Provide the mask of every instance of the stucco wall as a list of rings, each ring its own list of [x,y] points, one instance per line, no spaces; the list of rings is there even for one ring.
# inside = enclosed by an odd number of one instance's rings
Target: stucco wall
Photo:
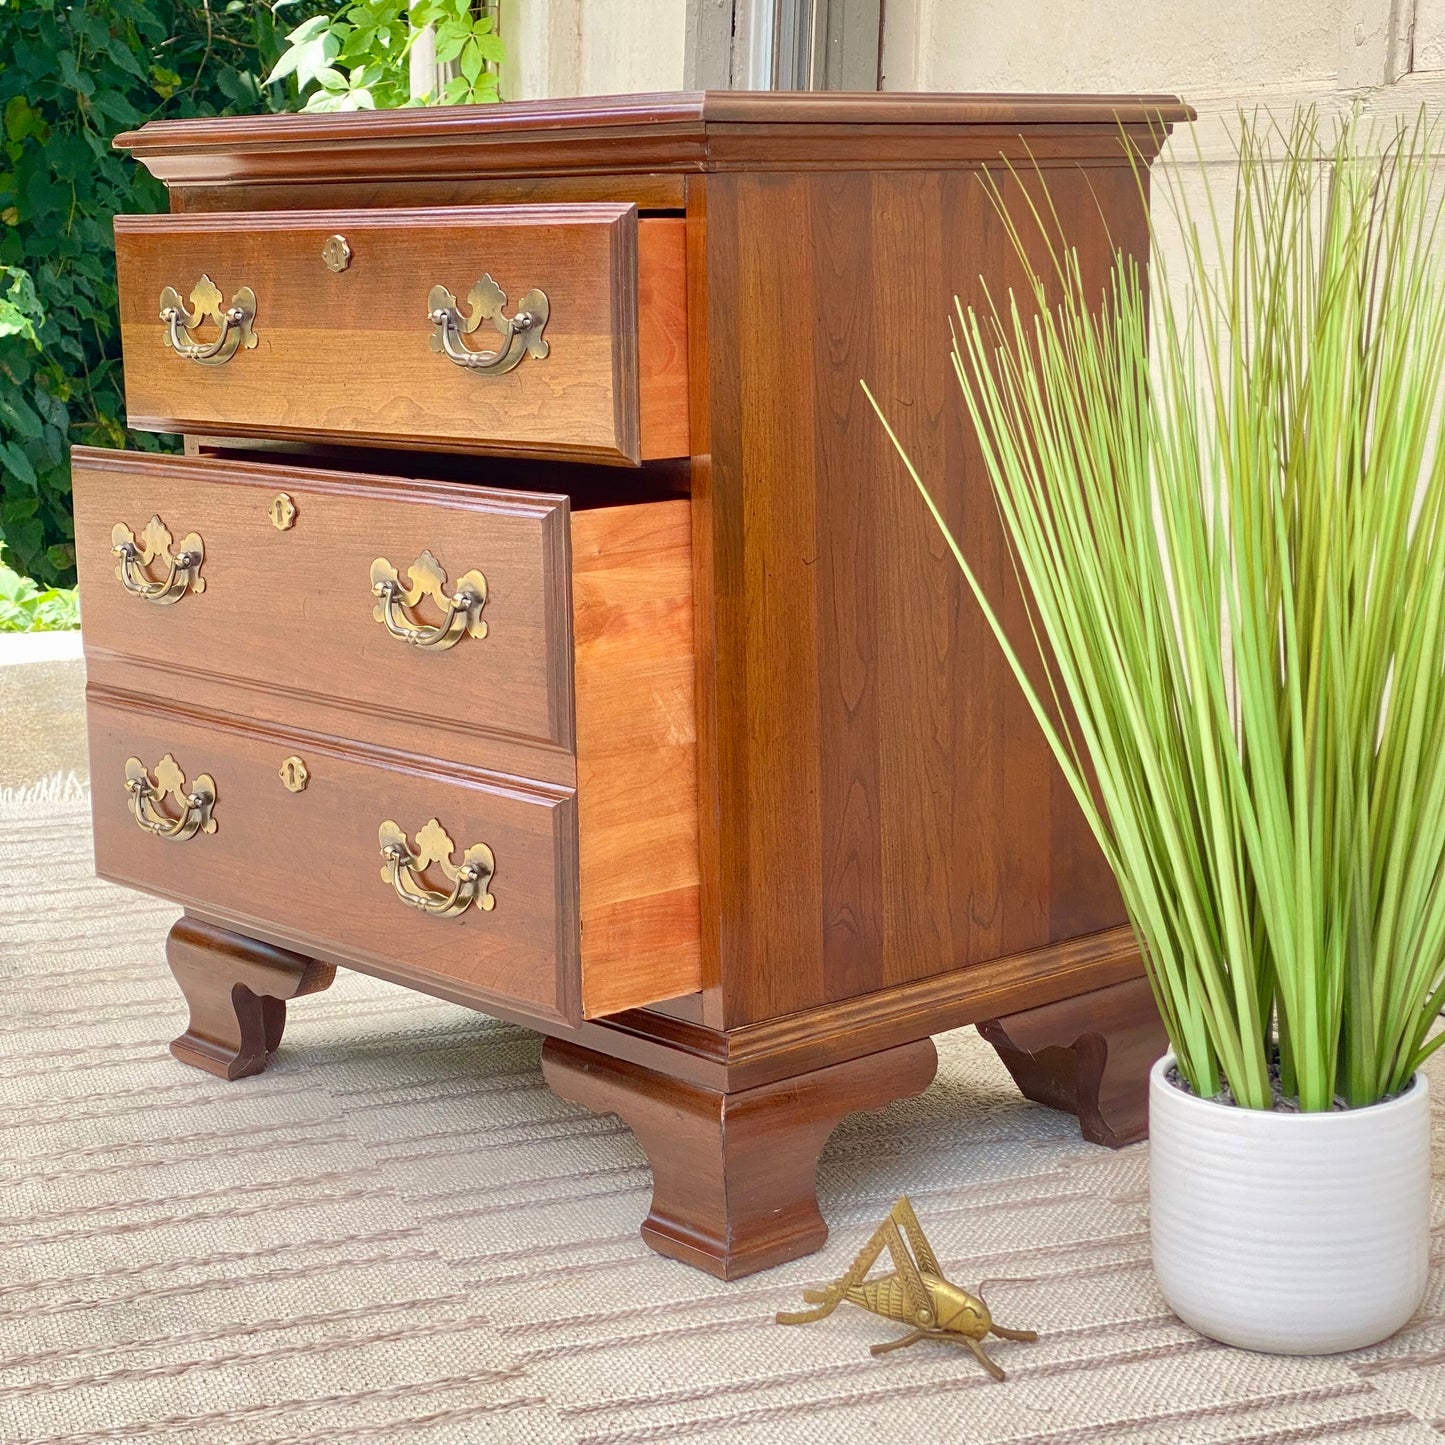
[[[1144,91],[1168,88],[1217,90],[1331,81],[1337,72],[1344,0],[1174,0],[1144,4],[1127,0],[892,0],[886,11],[884,68],[887,89],[941,90]]]
[[[884,87],[893,90],[1162,91],[1180,94],[1201,112],[1203,144],[1213,159],[1224,161],[1228,150],[1223,122],[1262,105],[1282,115],[1298,103],[1313,103],[1330,112],[1358,101],[1365,111],[1386,115],[1445,103],[1445,0],[1153,0],[1145,5],[1133,0],[891,0],[885,13]]]
[[[502,27],[510,58],[503,69],[502,90],[505,99],[679,90],[684,86],[684,59],[689,0],[503,0]]]
[[[1284,121],[1296,105],[1314,105],[1327,120],[1353,107],[1388,124],[1393,116],[1412,116],[1423,103],[1438,113],[1445,108],[1445,0],[1149,0],[889,0],[885,15],[883,67],[886,90],[1157,92],[1176,93],[1195,106],[1201,119],[1195,128],[1178,130],[1160,158],[1154,188],[1154,215],[1160,241],[1175,271],[1182,260],[1169,194],[1179,196],[1199,215],[1206,175],[1217,201],[1227,211],[1238,116],[1262,108]]]

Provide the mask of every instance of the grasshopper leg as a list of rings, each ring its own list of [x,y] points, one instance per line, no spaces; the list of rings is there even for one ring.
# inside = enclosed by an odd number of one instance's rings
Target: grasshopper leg
[[[876,1357],[880,1357],[888,1353],[915,1343],[922,1339],[933,1337],[936,1332],[923,1330],[915,1330],[904,1337],[870,1346],[870,1353]]]
[[[1006,1379],[1005,1371],[992,1360],[977,1341],[967,1336],[959,1336],[958,1339],[972,1352],[979,1362],[995,1380],[1002,1381]]]

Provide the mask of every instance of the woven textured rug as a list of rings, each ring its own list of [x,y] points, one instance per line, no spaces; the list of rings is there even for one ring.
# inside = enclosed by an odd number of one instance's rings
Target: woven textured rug
[[[1445,1333],[1438,1285],[1413,1326],[1381,1349],[1355,1356],[1296,1361],[1231,1351],[1203,1341],[1173,1319],[1154,1290],[1148,1260],[1145,1145],[1114,1154],[1082,1143],[1072,1120],[1020,1100],[991,1051],[969,1030],[941,1037],[939,1078],[924,1096],[843,1123],[822,1157],[818,1194],[834,1233],[823,1253],[728,1286],[651,1254],[636,1235],[651,1192],[646,1159],[618,1120],[581,1114],[543,1086],[533,1034],[348,972],[327,993],[292,1004],[284,1048],[266,1075],[229,1085],[175,1063],[165,1048],[184,1020],[160,947],[175,909],[93,881],[83,788],[55,783],[0,797],[8,886],[0,895],[0,957],[5,987],[0,1058],[0,1441],[55,1445],[126,1441],[236,1445],[334,1445],[364,1441],[617,1445],[896,1442],[925,1445],[1340,1441],[1438,1445],[1445,1430]],[[786,1329],[771,1321],[808,1284],[840,1273],[900,1192],[909,1192],[951,1278],[1014,1277],[990,1291],[1002,1322],[1041,1330],[1038,1344],[996,1344],[1009,1381],[993,1384],[966,1354],[928,1343],[878,1360],[867,1349],[893,1329],[848,1306],[823,1323]]]

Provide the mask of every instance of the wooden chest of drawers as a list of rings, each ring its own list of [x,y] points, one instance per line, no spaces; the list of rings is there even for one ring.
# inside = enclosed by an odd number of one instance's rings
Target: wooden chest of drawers
[[[627,1119],[653,1160],[656,1193],[643,1236],[663,1252],[731,1277],[810,1250],[826,1237],[812,1185],[817,1154],[840,1117],[925,1088],[935,1064],[931,1033],[977,1021],[1029,1095],[1078,1112],[1089,1137],[1120,1143],[1141,1132],[1144,1069],[1163,1043],[1115,890],[1005,670],[857,385],[871,382],[984,572],[1003,592],[1009,579],[985,481],[945,366],[948,310],[1015,276],[979,171],[1014,164],[1006,189],[1048,186],[1088,269],[1104,280],[1112,240],[1142,255],[1145,235],[1126,144],[1147,161],[1181,106],[1169,99],[724,95],[156,124],[119,140],[171,188],[171,216],[116,218],[130,423],[186,435],[186,456],[75,451],[76,537],[84,600],[98,871],[184,904],[167,956],[192,1010],[176,1056],[231,1079],[260,1070],[280,1040],[286,1003],[353,966],[541,1029],[547,1078],[562,1095]]]

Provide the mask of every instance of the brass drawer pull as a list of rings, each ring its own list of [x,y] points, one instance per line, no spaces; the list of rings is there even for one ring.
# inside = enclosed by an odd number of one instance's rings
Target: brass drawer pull
[[[206,774],[198,775],[188,789],[184,774],[169,752],[156,764],[154,780],[138,757],[129,757],[125,764],[126,803],[140,828],[156,836],[171,841],[187,841],[198,832],[215,833],[217,826],[212,814],[216,799],[216,786],[213,778]],[[168,795],[182,807],[178,818],[168,815],[160,805]]]
[[[502,315],[507,297],[488,272],[472,289],[467,298],[472,313],[464,318],[459,311],[455,295],[441,285],[433,287],[427,300],[428,317],[434,328],[430,341],[431,348],[467,369],[495,376],[514,370],[527,353],[540,361],[548,355],[549,346],[541,334],[549,318],[549,300],[541,289],[530,289],[523,297],[518,311],[511,318]],[[470,351],[461,338],[476,332],[483,321],[490,321],[505,342],[497,351]]]
[[[126,591],[133,596],[161,605],[174,604],[190,591],[200,595],[207,585],[199,573],[204,560],[204,544],[198,534],[192,533],[182,538],[178,548],[172,553],[172,536],[157,514],[151,518],[138,542],[131,530],[119,522],[111,530],[112,551],[120,559],[114,573]],[[153,579],[146,570],[156,560],[167,566],[167,575],[161,580]]]
[[[160,295],[160,319],[167,324],[166,342],[178,355],[205,365],[223,365],[242,347],[250,349],[257,345],[257,338],[252,327],[256,311],[256,296],[249,287],[240,287],[233,296],[229,308],[222,309],[222,293],[204,273],[190,294],[191,310],[187,311],[178,292],[169,286]],[[209,343],[198,342],[191,333],[208,317],[219,330],[216,339]]]
[[[414,646],[445,650],[455,645],[464,634],[484,639],[489,625],[480,617],[487,600],[487,583],[484,575],[475,569],[459,576],[454,593],[446,593],[446,572],[433,554],[426,550],[408,570],[411,586],[403,587],[396,568],[384,557],[375,558],[371,567],[371,591],[379,600],[372,611],[375,619],[383,624],[389,634]],[[414,607],[426,596],[444,613],[441,623],[426,625],[404,610]]]
[[[484,842],[466,848],[460,866],[451,862],[455,845],[435,817],[417,833],[414,849],[397,823],[388,819],[380,825],[378,836],[383,863],[381,874],[404,904],[436,917],[460,916],[471,904],[486,912],[495,908],[495,899],[488,889],[496,868],[493,852]],[[431,890],[418,877],[433,862],[453,884],[449,893]]]

